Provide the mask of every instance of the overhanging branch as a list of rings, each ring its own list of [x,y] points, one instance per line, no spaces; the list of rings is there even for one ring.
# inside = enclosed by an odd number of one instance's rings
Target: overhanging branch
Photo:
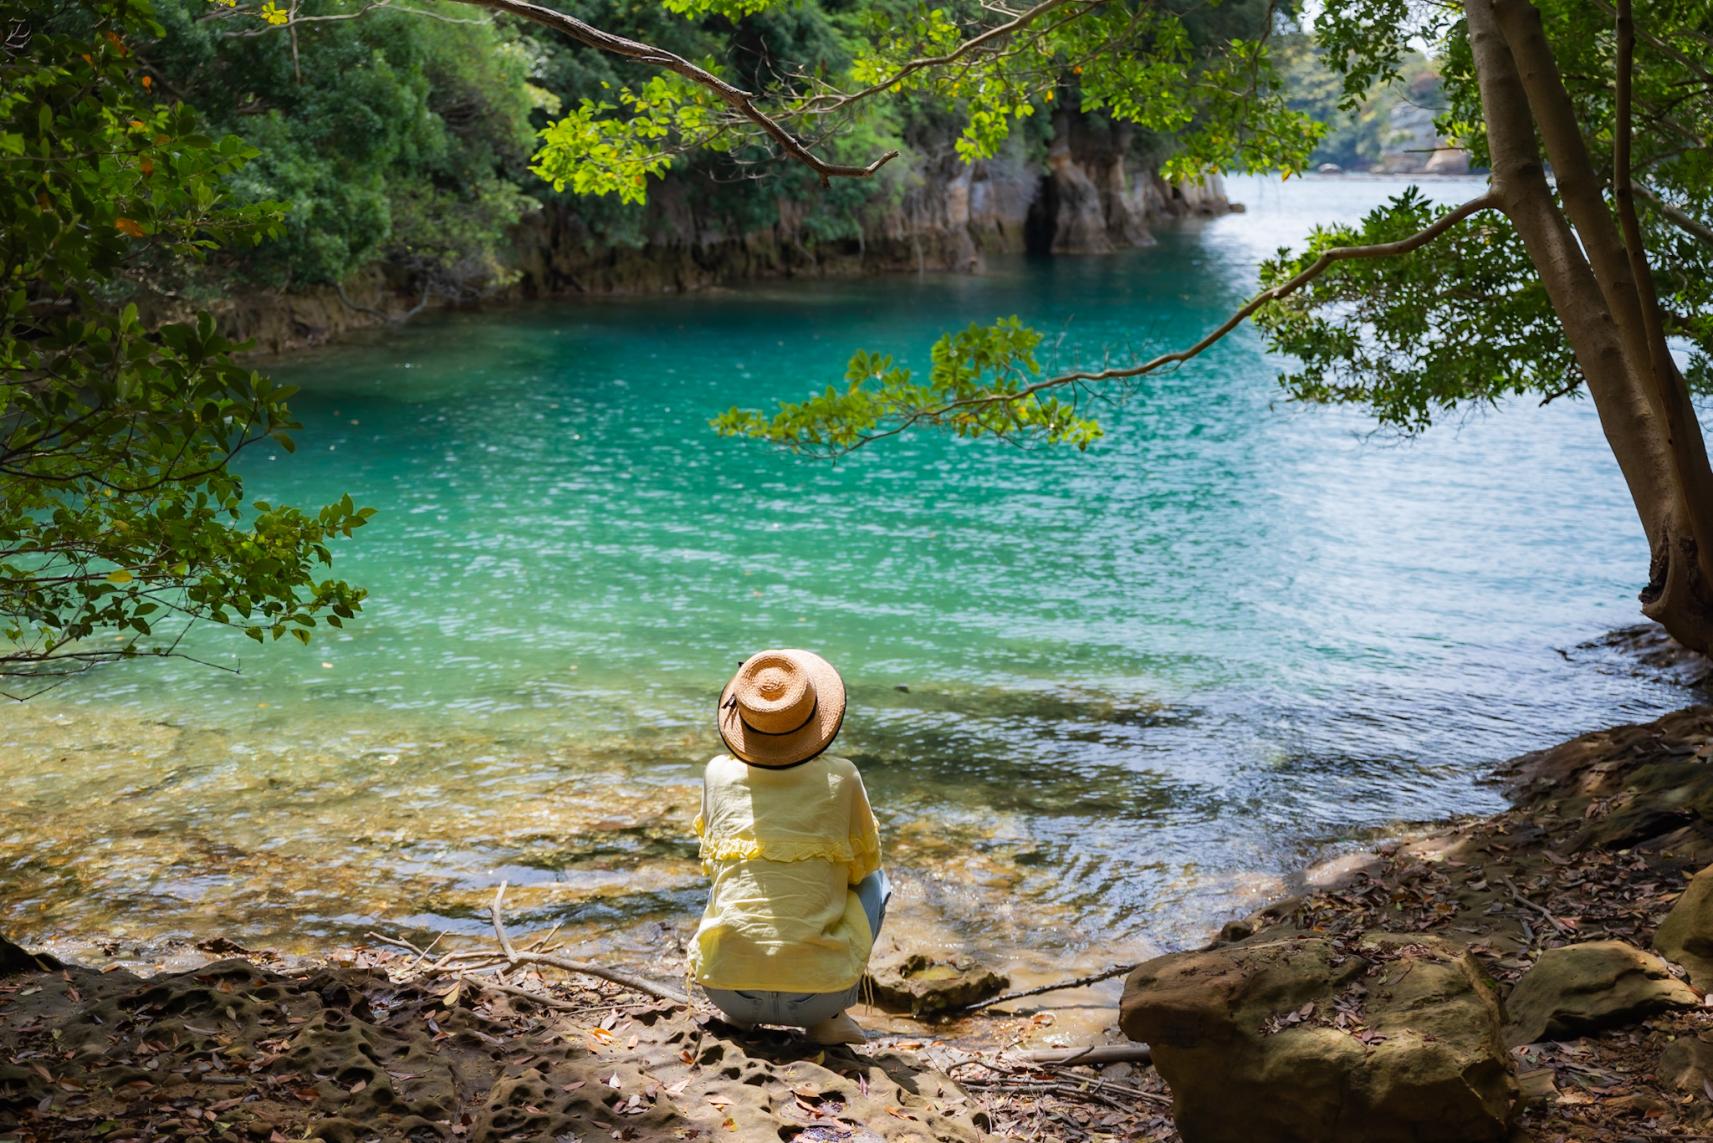
[[[680,56],[650,44],[609,33],[564,12],[522,0],[454,0],[459,3],[511,14],[554,30],[582,44],[619,57],[672,72],[710,90],[738,114],[758,126],[789,156],[819,174],[824,187],[833,178],[869,178],[900,152],[892,149],[865,166],[833,164],[821,159],[776,120],[754,104],[754,96]]]
[[[1215,345],[1263,307],[1292,295],[1342,261],[1375,259],[1402,255],[1427,244],[1478,212],[1500,207],[1499,196],[1492,190],[1455,208],[1416,233],[1391,242],[1332,248],[1322,252],[1310,265],[1286,281],[1257,294],[1212,331],[1188,348],[1164,354],[1134,366],[1096,371],[1075,371],[1040,380],[1015,391],[983,394],[916,411],[890,429],[862,437],[841,453],[847,453],[872,441],[896,435],[921,422],[933,422],[958,411],[1031,399],[1042,392],[1082,383],[1131,379],[1186,363]]]
[[[805,111],[824,112],[837,109],[886,91],[918,71],[949,65],[982,48],[1026,27],[1043,14],[1066,4],[1070,0],[1044,0],[1012,19],[976,34],[942,55],[918,57],[904,63],[889,77],[857,91],[845,93],[829,93],[810,99],[804,107]],[[1105,0],[1094,0],[1086,6],[1091,9]]]

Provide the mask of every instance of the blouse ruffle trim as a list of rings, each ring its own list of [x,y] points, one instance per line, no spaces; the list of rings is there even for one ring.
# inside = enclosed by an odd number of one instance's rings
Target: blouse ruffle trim
[[[850,845],[823,840],[762,842],[758,839],[732,838],[703,838],[700,848],[700,858],[704,861],[766,860],[784,862],[824,860],[848,864],[857,860],[857,849]]]

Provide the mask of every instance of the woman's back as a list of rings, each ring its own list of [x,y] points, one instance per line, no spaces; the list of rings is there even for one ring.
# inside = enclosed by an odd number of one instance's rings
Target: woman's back
[[[702,810],[695,822],[704,870],[714,880],[708,908],[690,951],[691,973],[703,986],[727,989],[763,989],[816,993],[847,989],[861,977],[873,941],[867,918],[851,887],[880,867],[877,828],[860,775],[850,760],[826,754],[787,767],[757,767],[722,753],[706,766]]]

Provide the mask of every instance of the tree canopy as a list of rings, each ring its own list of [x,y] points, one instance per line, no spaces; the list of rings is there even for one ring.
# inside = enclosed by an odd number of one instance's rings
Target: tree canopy
[[[1078,396],[1185,363],[1254,317],[1293,397],[1360,404],[1389,426],[1416,432],[1448,412],[1510,398],[1592,397],[1651,544],[1644,605],[1691,646],[1713,646],[1713,481],[1690,393],[1713,385],[1713,214],[1709,205],[1713,14],[1695,0],[1667,0],[1636,16],[1627,0],[1470,0],[1460,5],[1373,0],[1324,7],[1306,31],[1290,5],[1149,0],[1044,0],[1031,6],[903,0],[670,0],[641,6],[586,0],[563,9],[517,0],[168,0],[158,24],[141,0],[92,2],[15,21],[31,47],[9,47],[0,140],[9,215],[6,403],[8,636],[25,657],[93,655],[84,641],[105,628],[151,637],[159,610],[240,622],[258,638],[349,616],[360,593],[309,572],[363,516],[348,500],[312,516],[244,500],[224,461],[251,441],[290,432],[282,393],[236,364],[209,320],[145,321],[131,303],[170,294],[180,308],[237,279],[283,287],[340,280],[377,260],[428,293],[467,296],[505,278],[499,253],[518,219],[554,194],[605,202],[614,242],[636,238],[633,212],[668,169],[686,168],[765,218],[778,195],[819,188],[835,229],[897,191],[899,162],[944,144],[965,162],[1039,142],[1046,107],[1128,124],[1131,144],[1176,179],[1228,169],[1299,173],[1324,137],[1329,92],[1293,97],[1284,78],[1306,46],[1340,77],[1339,105],[1358,109],[1430,52],[1442,72],[1440,132],[1494,172],[1488,191],[1456,207],[1405,193],[1353,226],[1327,227],[1263,267],[1261,292],[1201,339],[1137,363],[1045,373],[1037,334],[1010,318],[945,334],[921,374],[872,349],[856,351],[843,379],[774,410],[730,409],[714,421],[718,431],[833,456],[913,428],[1089,447],[1101,435]],[[186,101],[261,146],[198,133]],[[266,233],[277,239],[238,260],[219,253]]]
[[[278,231],[284,211],[277,203],[228,204],[226,186],[257,153],[235,137],[206,136],[189,108],[155,97],[128,44],[159,33],[144,7],[121,1],[16,23],[0,66],[0,259],[6,277],[0,327],[0,676],[14,676],[18,695],[101,661],[144,654],[172,654],[189,623],[202,619],[238,625],[256,639],[307,634],[319,621],[337,625],[359,609],[362,591],[314,573],[331,559],[331,542],[363,524],[370,514],[347,499],[312,512],[245,499],[243,483],[227,464],[240,450],[265,439],[291,447],[290,392],[233,360],[233,346],[205,313],[153,324],[141,319],[138,301],[159,301],[200,260],[216,249],[253,244]]]

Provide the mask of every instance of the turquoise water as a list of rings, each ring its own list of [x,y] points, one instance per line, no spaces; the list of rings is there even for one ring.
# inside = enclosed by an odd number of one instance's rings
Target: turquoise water
[[[1587,729],[1674,709],[1686,696],[1577,644],[1635,619],[1646,547],[1590,408],[1573,400],[1475,413],[1409,442],[1375,432],[1360,412],[1286,404],[1257,338],[1246,328],[1182,370],[1148,378],[1102,414],[1110,435],[1086,455],[919,436],[886,441],[833,465],[714,437],[706,420],[731,403],[761,407],[837,380],[859,346],[919,362],[940,330],[1013,312],[1048,332],[1055,365],[1126,359],[1194,341],[1254,289],[1256,262],[1318,221],[1353,217],[1402,183],[1311,179],[1234,185],[1248,212],[1161,234],[1159,246],[1103,259],[994,259],[986,274],[770,284],[694,297],[566,302],[440,317],[278,363],[274,375],[299,386],[300,452],[255,450],[243,462],[253,496],[310,504],[348,492],[380,514],[339,556],[338,571],[371,591],[363,619],[304,650],[199,630],[189,645],[237,675],[190,663],[126,665],[88,676],[7,717],[0,840],[8,901],[29,936],[108,928],[139,937],[221,930],[246,941],[343,938],[377,925],[475,930],[494,881],[521,883],[520,909],[622,943],[681,938],[702,889],[686,834],[719,686],[744,655],[769,644],[816,648],[846,673],[853,704],[839,748],[863,767],[920,930],[1018,960],[1193,941],[1320,846],[1395,822],[1492,809],[1499,798],[1479,781],[1495,761]],[[1459,199],[1477,184],[1447,180],[1429,189]]]

